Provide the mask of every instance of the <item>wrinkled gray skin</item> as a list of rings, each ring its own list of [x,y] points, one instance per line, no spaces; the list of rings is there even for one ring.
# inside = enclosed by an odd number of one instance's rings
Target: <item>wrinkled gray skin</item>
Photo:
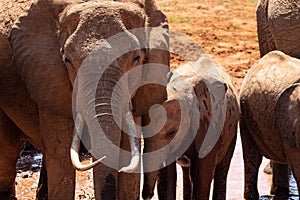
[[[74,199],[75,179],[75,172],[70,159],[70,150],[74,128],[72,112],[72,90],[75,77],[84,59],[98,42],[116,34],[134,28],[141,28],[147,26],[160,26],[168,29],[166,18],[156,5],[154,1],[150,0],[132,3],[128,1],[117,2],[111,1],[66,1],[38,0],[18,20],[11,31],[8,40],[6,33],[1,34],[0,75],[0,142],[0,199],[14,199],[15,192],[14,187],[16,161],[25,140],[29,140],[34,145],[42,151],[48,176],[48,199]],[[94,179],[96,199],[137,199],[139,195],[139,187],[140,175],[121,173],[114,169],[101,165],[94,168]],[[122,56],[112,63],[104,73],[107,79],[102,77],[99,81],[96,96],[97,104],[104,105],[101,99],[110,99],[113,87],[110,80],[118,79],[129,70],[141,64],[145,61],[169,65],[169,52],[157,50],[145,51],[138,49]],[[165,88],[149,85],[139,89],[132,99],[132,114],[136,121],[140,121],[140,116],[144,115],[152,104],[163,102],[166,98]],[[111,106],[106,106],[102,108],[97,107],[96,111],[97,119],[101,127],[105,127],[105,134],[114,144],[130,151],[129,137],[121,131],[109,116],[103,116],[102,113],[111,113]],[[137,45],[148,41],[143,37],[137,36],[127,31],[129,41],[133,41]],[[166,32],[160,36],[161,46],[168,47],[168,36]],[[167,78],[166,71],[161,74]],[[142,102],[142,97],[148,100]],[[112,73],[116,71],[121,73]]]
[[[167,119],[162,129],[154,136],[146,140],[144,150],[146,153],[161,149],[169,144],[168,150],[160,155],[163,161],[170,165],[158,171],[149,172],[144,174],[143,199],[152,199],[156,179],[158,182],[158,191],[159,199],[176,200],[176,168],[175,163],[168,163],[168,159],[175,155],[177,159],[177,163],[181,165],[183,170],[184,199],[209,200],[210,188],[212,179],[214,179],[214,186],[213,199],[219,200],[226,198],[226,180],[229,167],[235,146],[237,130],[237,125],[239,118],[239,107],[235,87],[230,77],[227,73],[224,68],[214,65],[210,59],[206,57],[202,57],[194,64],[187,64],[176,69],[167,86],[168,98],[162,105],[167,114]],[[207,148],[209,152],[205,157],[199,158],[199,152],[206,136],[211,138],[209,134],[219,134],[215,132],[220,130],[221,136],[217,137],[215,146],[211,149]],[[216,121],[213,121],[212,116],[213,105],[217,108],[226,108],[219,113]],[[182,148],[189,139],[192,138],[190,145],[182,152],[182,156],[178,155],[178,150]],[[213,127],[219,127],[210,132],[208,127],[210,123],[216,123]],[[153,165],[159,163],[159,160],[149,160]],[[224,112],[225,123],[223,125],[221,117]],[[162,121],[154,116],[152,120]],[[183,86],[187,83],[190,87]]]
[[[258,33],[259,45],[261,57],[271,51],[275,50],[279,50],[293,57],[300,58],[300,46],[299,42],[300,36],[300,4],[299,0],[259,0],[257,6],[256,14],[257,16],[257,29]]]
[[[281,0],[259,0],[257,6],[256,12],[257,18],[257,30],[258,34],[259,44],[260,53],[261,57],[274,50],[279,50],[293,57],[300,58],[300,45],[298,41],[300,40],[300,4],[299,0],[291,0],[287,1]],[[271,166],[275,166],[273,172],[273,181],[277,181],[272,185],[281,185],[283,188],[278,191],[278,188],[272,186],[271,193],[277,194],[288,193],[288,179],[289,181],[288,167],[281,164],[274,162]]]
[[[292,170],[299,189],[300,183],[300,164],[299,155],[300,151],[298,139],[300,135],[299,130],[299,116],[299,103],[298,86],[300,78],[300,61],[285,54],[279,51],[272,51],[256,62],[248,73],[243,82],[240,93],[241,118],[240,127],[242,141],[245,170],[245,188],[244,195],[245,199],[258,199],[257,181],[258,171],[263,155],[280,165],[273,165],[273,179],[272,192],[278,195],[287,195],[286,186],[287,182],[282,182],[282,178],[274,175],[279,175],[278,171],[286,170],[284,174],[289,174],[286,167],[287,163]],[[275,185],[279,183],[284,185]]]

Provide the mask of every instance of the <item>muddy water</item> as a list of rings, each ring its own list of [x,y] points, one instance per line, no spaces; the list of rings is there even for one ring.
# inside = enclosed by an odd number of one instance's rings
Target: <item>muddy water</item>
[[[36,152],[28,153],[22,156],[18,161],[16,182],[17,198],[21,200],[30,200],[34,199],[36,189],[39,176],[39,172],[42,158],[41,154]],[[227,182],[228,183],[227,192],[227,199],[232,200],[239,200],[243,199],[243,187],[244,177],[243,164],[241,144],[240,138],[238,138],[237,144],[231,164]],[[90,170],[86,172],[78,172],[76,178],[76,190],[75,194],[77,199],[93,199],[93,192],[92,171]],[[263,173],[263,169],[269,161],[264,159],[259,172],[259,192],[261,196],[261,200],[267,200],[276,199],[269,196],[269,193],[271,181],[271,176]],[[177,200],[183,200],[182,196],[183,192],[182,187],[182,175],[181,168],[177,166],[178,171],[177,194]],[[290,183],[290,192],[292,196],[288,200],[299,200],[297,188],[295,181],[291,176]],[[158,200],[156,193],[153,199]]]

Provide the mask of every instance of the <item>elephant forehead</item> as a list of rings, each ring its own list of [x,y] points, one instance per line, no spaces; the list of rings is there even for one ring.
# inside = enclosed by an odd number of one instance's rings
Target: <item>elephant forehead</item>
[[[106,40],[110,43],[112,51],[125,51],[127,52],[140,47],[140,40],[145,37],[145,31],[136,31],[132,34],[128,30],[132,28],[144,27],[145,21],[144,15],[141,9],[133,5],[129,4],[114,2],[96,2],[92,1],[81,4],[70,6],[60,18],[60,25],[62,29],[60,33],[62,40],[66,40],[64,48],[67,53],[80,63],[93,49],[102,44],[104,38]],[[75,18],[79,19],[77,24],[73,23]],[[67,32],[73,32],[69,37]],[[70,27],[70,22],[72,23],[74,27]],[[69,38],[65,38],[65,33]]]
[[[107,26],[117,26],[121,25],[115,22],[122,22],[124,26],[123,28],[130,29],[134,28],[143,27],[145,23],[145,15],[143,10],[139,7],[135,5],[130,3],[126,3],[110,1],[101,2],[97,1],[89,1],[84,3],[72,5],[67,9],[63,12],[62,16],[66,17],[70,16],[74,14],[79,14],[80,16],[81,23],[87,23],[91,26],[101,26],[102,29],[108,28],[108,30],[113,27],[104,27]]]
[[[300,3],[299,1],[295,1],[277,0],[270,0],[268,6],[268,11],[269,17],[273,18],[277,18],[281,15],[281,19],[286,19],[288,20],[287,16],[288,16],[299,19]],[[285,16],[287,17],[284,17]]]

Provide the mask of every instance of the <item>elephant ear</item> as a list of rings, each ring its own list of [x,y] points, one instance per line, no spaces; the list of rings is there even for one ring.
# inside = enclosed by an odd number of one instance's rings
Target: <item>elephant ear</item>
[[[195,139],[195,148],[197,149],[199,158],[203,158],[212,150],[215,145],[217,145],[222,131],[226,115],[226,97],[227,87],[222,81],[205,79],[198,83],[194,88],[195,93],[199,104],[200,116],[200,122],[192,122],[191,131],[197,132]],[[195,125],[197,125],[199,129],[195,130]]]
[[[19,17],[12,29],[9,36],[14,55],[15,66],[31,97],[35,101],[41,106],[45,107],[58,108],[57,110],[52,110],[55,111],[65,113],[71,111],[71,94],[72,90],[66,69],[62,61],[60,53],[60,48],[58,36],[58,26],[59,14],[67,5],[67,3],[59,3],[54,0],[40,0],[35,3],[26,11],[24,15]]]
[[[300,100],[300,83],[296,83],[284,90],[281,94],[277,102],[276,107],[276,124],[281,132],[283,139],[291,146],[289,147],[298,148],[300,147],[300,122],[299,118]]]
[[[268,20],[268,6],[269,0],[259,0],[257,6],[256,10],[257,30],[258,37],[259,43],[260,56],[262,57],[268,53],[276,49],[275,43],[272,35]]]
[[[167,19],[163,12],[159,8],[156,4],[154,0],[145,0],[144,7],[145,12],[148,18],[149,33],[148,37],[149,43],[148,42],[147,58],[145,63],[143,67],[143,71],[142,82],[146,83],[153,82],[140,87],[137,91],[132,101],[133,107],[133,112],[135,116],[139,116],[145,114],[153,104],[160,104],[166,100],[167,98],[166,86],[168,77],[167,75],[170,69],[169,36],[168,24]]]

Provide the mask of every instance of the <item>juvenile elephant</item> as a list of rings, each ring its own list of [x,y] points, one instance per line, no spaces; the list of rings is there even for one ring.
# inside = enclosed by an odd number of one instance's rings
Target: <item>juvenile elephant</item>
[[[165,168],[160,170],[148,171],[144,175],[143,199],[152,199],[156,178],[159,177],[158,192],[160,199],[176,199],[176,175],[175,158],[177,159],[177,163],[181,164],[183,171],[184,199],[209,199],[210,189],[212,179],[214,179],[214,189],[213,198],[218,200],[226,198],[226,179],[230,163],[234,150],[237,132],[237,125],[239,118],[239,107],[235,87],[230,77],[223,67],[217,66],[207,57],[203,56],[197,62],[184,65],[175,70],[167,86],[168,99],[162,105],[166,116],[165,123],[160,131],[146,140],[144,150],[145,154],[151,154],[158,150],[165,149],[165,151],[160,151],[160,158],[150,157],[144,160],[144,166],[157,166],[157,168],[171,164]],[[161,107],[157,107],[150,112],[152,119],[157,126],[164,120],[160,111]]]
[[[259,199],[259,194],[257,188],[257,184],[258,170],[263,156],[273,160],[275,164],[280,164],[275,166],[277,171],[278,166],[287,164],[292,169],[299,189],[300,183],[299,142],[297,139],[299,137],[298,110],[297,108],[299,96],[297,96],[299,88],[298,86],[300,78],[300,61],[279,51],[273,51],[261,58],[250,70],[244,80],[241,88],[240,97],[241,115],[240,128],[243,148],[243,152],[245,168],[245,187],[244,195],[245,199]],[[282,182],[274,180],[279,177],[273,176],[273,182],[272,189],[274,194],[288,194],[288,186],[286,189],[286,182],[281,185],[275,185]],[[285,174],[289,173],[286,170]]]
[[[259,46],[261,57],[269,52],[274,50],[278,50],[283,52],[293,57],[300,58],[300,45],[298,41],[300,40],[300,7],[299,0],[291,0],[287,1],[275,0],[259,0],[257,6],[256,12],[257,18],[257,30],[258,34]]]
[[[19,18],[10,32],[8,41],[1,38],[5,45],[1,44],[0,69],[0,143],[0,199],[13,199],[15,194],[14,187],[16,161],[24,140],[28,140],[35,146],[42,151],[48,177],[48,199],[74,199],[75,179],[75,171],[71,162],[70,150],[72,142],[72,161],[76,168],[82,170],[95,166],[99,161],[85,166],[81,164],[78,158],[78,137],[84,125],[90,128],[90,121],[96,122],[102,129],[107,139],[112,145],[132,152],[132,159],[126,159],[119,155],[119,151],[104,154],[96,151],[102,148],[97,144],[98,140],[91,138],[92,149],[98,156],[93,160],[106,156],[105,160],[99,159],[105,163],[110,161],[116,163],[116,168],[100,165],[94,168],[95,199],[139,199],[139,190],[140,174],[131,174],[123,173],[136,171],[140,166],[140,146],[134,120],[138,122],[141,116],[146,115],[150,105],[163,102],[166,98],[166,91],[163,83],[167,81],[167,75],[169,67],[168,36],[168,26],[166,18],[153,0],[139,1],[100,1],[36,0]],[[162,85],[150,84],[144,85],[129,95],[128,99],[124,100],[122,94],[127,94],[128,88],[123,84],[121,90],[115,90],[116,84],[125,76],[128,85],[135,86],[133,82],[137,84],[150,74],[149,68],[143,67],[150,63],[157,63],[164,67],[157,68],[156,75],[161,81]],[[116,120],[112,114],[113,109],[121,110],[116,102],[126,102],[127,108],[121,116]],[[90,91],[91,87],[87,83],[92,77],[96,80],[95,91]],[[138,69],[142,65],[142,71],[137,72],[134,77],[124,75],[134,69]],[[121,125],[126,126],[130,136],[125,133],[123,127],[118,126],[117,121],[121,121]],[[99,70],[87,75],[83,74],[93,67]],[[116,55],[115,59],[106,64],[107,58]],[[127,47],[129,51],[119,54],[122,48]],[[86,105],[91,106],[92,113],[88,110],[84,110]],[[160,31],[153,31],[151,27],[160,27]],[[113,37],[117,34],[122,34],[122,37]],[[132,29],[142,28],[139,32]],[[72,90],[74,95],[72,106]],[[114,92],[114,106],[112,97]],[[97,61],[92,64],[88,61]]]

